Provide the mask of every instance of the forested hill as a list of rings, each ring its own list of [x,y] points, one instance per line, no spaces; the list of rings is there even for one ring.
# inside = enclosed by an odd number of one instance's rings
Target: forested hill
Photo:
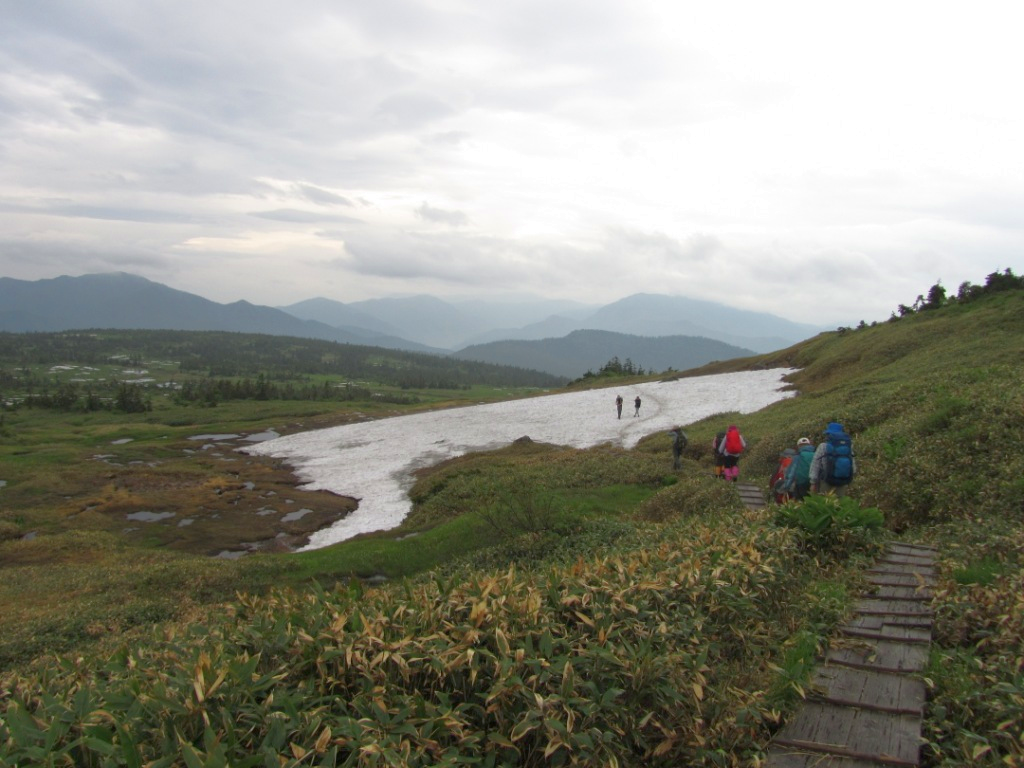
[[[753,355],[754,351],[704,337],[678,335],[655,337],[646,337],[600,330],[576,330],[564,337],[539,340],[505,340],[467,347],[455,353],[456,357],[481,361],[496,362],[500,360],[574,378],[596,370],[612,357],[631,360],[652,372],[672,369],[685,370],[715,360],[728,359]]]
[[[302,338],[214,331],[112,330],[91,330],[50,333],[0,333],[0,367],[55,362],[94,365],[120,358],[129,364],[138,365],[148,360],[172,361],[179,364],[181,372],[221,377],[264,375],[271,378],[287,378],[302,375],[338,375],[406,388],[462,388],[474,385],[555,387],[563,385],[567,380],[550,374],[516,367],[454,359],[420,353]]]

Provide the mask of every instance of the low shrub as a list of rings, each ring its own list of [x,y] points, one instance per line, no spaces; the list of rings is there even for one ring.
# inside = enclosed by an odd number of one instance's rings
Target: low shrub
[[[926,743],[925,752],[931,765],[1009,766],[1019,768],[1024,765],[1024,594],[1024,571],[1017,565],[1012,571],[983,584],[951,585],[939,595],[935,626],[935,645],[928,672],[930,691],[925,731]]]
[[[756,760],[780,714],[764,700],[776,651],[803,623],[803,585],[819,575],[809,562],[794,564],[788,554],[792,534],[741,514],[690,518],[661,531],[661,537],[630,550],[607,545],[604,552],[539,569],[437,574],[375,590],[280,591],[263,598],[240,596],[232,617],[173,629],[102,659],[67,660],[36,679],[7,678],[0,686],[0,767],[45,762],[83,766],[150,765],[351,765],[355,766],[744,765]]]
[[[0,541],[6,541],[20,538],[22,534],[20,526],[12,522],[8,521],[0,520]]]
[[[874,507],[863,507],[855,500],[849,497],[838,497],[831,494],[823,495],[813,494],[799,502],[791,501],[778,507],[774,519],[776,524],[794,528],[801,534],[804,547],[813,554],[848,555],[858,550],[864,550],[875,541],[884,524],[884,516],[880,510]]]

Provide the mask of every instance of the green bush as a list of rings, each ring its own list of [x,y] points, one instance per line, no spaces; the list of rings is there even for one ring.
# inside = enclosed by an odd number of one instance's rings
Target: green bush
[[[862,507],[857,501],[849,497],[838,497],[832,494],[824,495],[807,496],[802,502],[789,502],[778,507],[775,517],[776,524],[797,529],[801,533],[804,546],[811,552],[836,555],[849,554],[856,550],[865,548],[873,539],[872,532],[881,530],[884,524],[884,514],[876,507]]]

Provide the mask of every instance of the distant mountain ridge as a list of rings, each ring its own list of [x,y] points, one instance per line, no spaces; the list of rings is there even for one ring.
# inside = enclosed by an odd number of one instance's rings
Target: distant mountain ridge
[[[55,331],[96,328],[157,330],[212,330],[283,335],[436,353],[445,351],[364,330],[354,334],[313,320],[303,320],[281,310],[240,301],[224,305],[126,273],[107,273],[33,281],[0,278],[0,331],[18,332]]]
[[[108,273],[30,281],[0,278],[0,332],[55,331],[93,328],[248,332],[291,336],[444,355],[522,367],[574,378],[601,367],[613,357],[628,358],[650,370],[683,369],[708,362],[784,348],[824,330],[770,315],[682,297],[638,294],[604,306],[537,298],[446,301],[429,295],[375,299],[345,304],[321,296],[278,309],[242,301],[224,305],[127,273]]]

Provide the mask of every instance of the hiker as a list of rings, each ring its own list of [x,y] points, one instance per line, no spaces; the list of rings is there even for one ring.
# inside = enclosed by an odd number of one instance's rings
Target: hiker
[[[712,445],[714,460],[714,474],[716,478],[725,479],[724,468],[725,456],[719,451],[719,447],[723,442],[726,435],[726,431],[719,431],[713,440]]]
[[[787,494],[796,501],[801,501],[810,491],[811,484],[810,477],[810,469],[813,462],[816,449],[809,438],[801,437],[797,442],[796,456],[787,469],[785,474],[784,483]]]
[[[640,396],[636,396],[634,402],[635,408],[634,417],[639,417],[639,413],[641,405],[641,400]]]
[[[621,419],[621,415],[624,401],[621,395],[618,395],[615,400],[618,418]]]
[[[832,493],[837,496],[845,496],[847,489],[855,474],[856,468],[851,437],[846,432],[839,422],[830,422],[824,432],[824,438],[815,451],[809,471],[809,481],[812,493]]]
[[[776,469],[770,480],[769,486],[774,501],[779,504],[783,504],[794,498],[787,481],[787,473],[797,456],[797,449],[788,446],[780,453]]]
[[[681,469],[681,456],[688,444],[688,437],[681,427],[676,426],[673,430],[668,433],[672,438],[673,469],[677,470]]]
[[[723,439],[719,441],[718,450],[724,457],[723,466],[723,474],[726,481],[737,482],[739,470],[738,465],[739,458],[746,446],[746,442],[735,425],[730,424]]]

